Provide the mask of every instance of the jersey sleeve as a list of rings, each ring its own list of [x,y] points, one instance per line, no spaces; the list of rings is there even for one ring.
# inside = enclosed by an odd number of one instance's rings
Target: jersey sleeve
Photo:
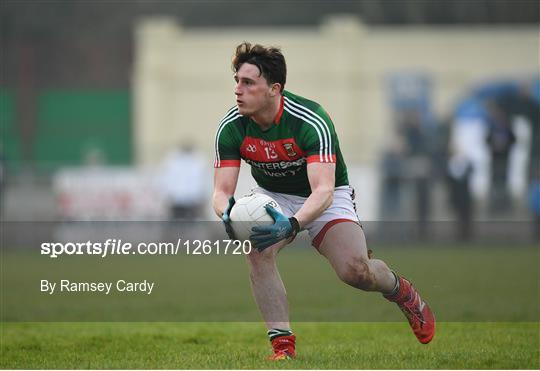
[[[229,111],[218,127],[215,138],[215,151],[214,166],[215,168],[228,167],[240,167],[241,158],[240,155],[240,145],[239,134],[237,132],[235,123],[239,116],[233,112]]]
[[[307,163],[319,162],[320,163],[336,163],[336,149],[337,137],[333,123],[327,113],[320,106],[315,110],[309,110],[304,116],[304,123],[300,135],[300,144],[307,157]]]

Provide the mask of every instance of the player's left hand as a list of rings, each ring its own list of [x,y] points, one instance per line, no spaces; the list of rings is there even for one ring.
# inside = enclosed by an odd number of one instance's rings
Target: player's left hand
[[[274,220],[274,224],[267,226],[258,226],[252,227],[251,231],[253,232],[250,236],[250,240],[252,241],[255,248],[260,252],[269,247],[283,240],[294,236],[298,233],[300,229],[298,221],[294,217],[288,218],[270,205],[266,205],[265,208],[268,213]]]
[[[231,224],[230,213],[232,209],[236,202],[234,198],[234,196],[231,196],[228,201],[228,205],[224,211],[221,218],[228,236],[231,240],[235,240],[236,239],[233,228],[232,228]]]

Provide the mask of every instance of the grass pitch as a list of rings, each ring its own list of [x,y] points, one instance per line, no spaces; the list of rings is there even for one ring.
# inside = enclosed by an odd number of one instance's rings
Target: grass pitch
[[[507,248],[438,246],[400,247],[376,250],[376,256],[385,260],[414,282],[433,309],[438,320],[436,337],[429,345],[419,344],[397,307],[373,293],[363,293],[341,284],[325,260],[312,250],[289,250],[280,255],[278,264],[289,294],[293,327],[297,337],[298,359],[273,364],[264,359],[271,352],[266,333],[250,293],[245,262],[239,259],[169,257],[131,261],[83,259],[49,260],[31,254],[6,252],[2,256],[0,365],[4,369],[360,369],[540,369],[540,285],[538,265],[540,251],[537,246]],[[134,279],[151,278],[160,286],[152,296],[47,295],[38,293],[39,279],[79,278],[92,279],[98,277],[103,280],[130,277]]]
[[[59,323],[37,324],[10,323],[2,325],[1,367],[13,369],[126,369],[304,369],[481,369],[540,369],[539,352],[539,323],[438,323],[438,333],[430,345],[419,344],[405,322],[402,323],[299,323],[294,326],[298,339],[298,358],[289,361],[271,362],[264,360],[271,350],[262,324],[246,323]]]

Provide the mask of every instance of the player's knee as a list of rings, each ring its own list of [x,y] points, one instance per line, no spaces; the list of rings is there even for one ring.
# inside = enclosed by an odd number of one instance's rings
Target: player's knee
[[[374,276],[370,269],[368,262],[364,259],[359,258],[357,259],[351,259],[339,273],[339,276],[342,281],[353,287],[366,291],[370,291],[374,290],[375,284]]]
[[[248,265],[250,269],[251,276],[259,276],[270,269],[271,267],[275,266],[275,256],[269,252],[258,252],[256,251],[246,256],[247,258]]]

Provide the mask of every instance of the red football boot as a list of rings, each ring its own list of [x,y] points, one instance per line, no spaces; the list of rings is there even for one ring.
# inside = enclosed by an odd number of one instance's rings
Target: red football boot
[[[281,360],[293,359],[296,355],[295,348],[295,340],[296,338],[294,334],[289,336],[281,336],[273,339],[271,342],[274,354],[268,357],[268,360],[276,361]]]
[[[409,324],[418,340],[424,344],[430,343],[435,333],[435,318],[431,310],[426,302],[422,300],[419,294],[409,281],[400,276],[399,279],[400,288],[396,294],[392,296],[384,296],[390,301],[395,302],[408,319]]]

